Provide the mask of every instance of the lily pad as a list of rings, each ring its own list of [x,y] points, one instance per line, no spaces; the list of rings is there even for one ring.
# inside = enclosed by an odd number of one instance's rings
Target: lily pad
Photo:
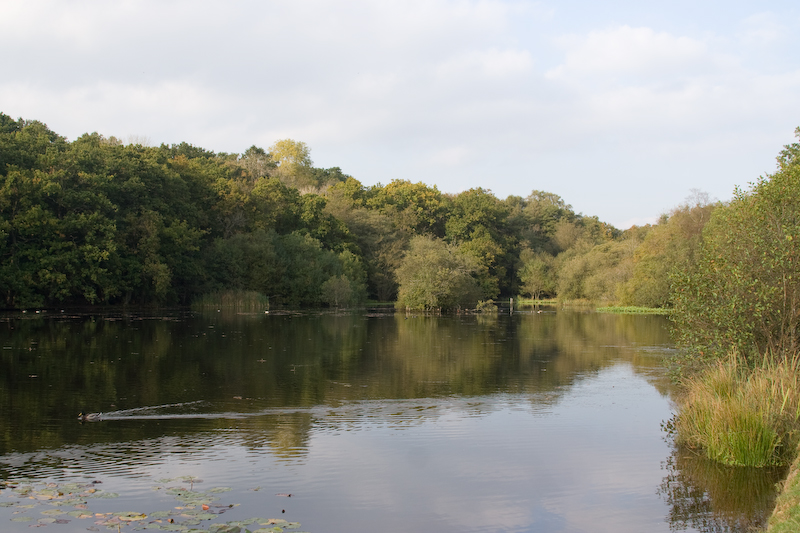
[[[228,524],[214,524],[208,529],[209,533],[245,533],[247,530],[242,527],[243,526]]]
[[[131,512],[118,512],[113,514],[121,520],[129,522],[143,520],[147,518],[147,515],[143,513]]]

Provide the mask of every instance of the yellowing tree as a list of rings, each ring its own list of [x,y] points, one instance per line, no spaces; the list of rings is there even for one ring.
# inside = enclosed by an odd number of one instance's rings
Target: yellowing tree
[[[310,157],[310,149],[306,143],[289,139],[284,139],[275,142],[269,149],[271,158],[278,166],[274,174],[282,180],[286,185],[300,189],[314,185],[312,174],[313,163]]]

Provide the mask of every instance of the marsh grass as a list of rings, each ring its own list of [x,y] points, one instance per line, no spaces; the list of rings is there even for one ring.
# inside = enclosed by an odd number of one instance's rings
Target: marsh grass
[[[671,309],[634,306],[608,306],[606,307],[600,307],[596,309],[597,312],[602,313],[631,314],[644,314],[667,315],[671,313]]]
[[[735,353],[700,374],[686,379],[682,407],[676,421],[677,441],[690,447],[702,449],[709,458],[730,465],[758,467],[789,464],[795,457],[800,436],[800,358],[796,356],[789,359],[774,360],[768,357],[756,368],[748,367],[744,359]]]
[[[513,305],[519,307],[534,307],[544,305],[550,306],[559,304],[559,300],[554,298],[546,299],[540,299],[526,298],[522,296],[518,296],[513,299]]]
[[[269,297],[255,291],[237,290],[229,290],[204,294],[192,303],[192,308],[198,310],[207,310],[230,309],[240,312],[262,312],[269,309]]]

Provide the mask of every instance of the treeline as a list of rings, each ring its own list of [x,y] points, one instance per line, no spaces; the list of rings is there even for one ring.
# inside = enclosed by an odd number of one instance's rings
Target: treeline
[[[242,154],[217,153],[185,143],[150,147],[92,133],[69,142],[38,121],[16,120],[0,112],[0,306],[12,309],[74,304],[188,304],[199,295],[228,290],[251,290],[288,305],[354,305],[369,299],[398,302],[401,307],[439,309],[475,306],[478,301],[518,295],[662,307],[671,303],[669,270],[692,261],[704,226],[714,208],[700,195],[663,218],[658,224],[621,231],[593,217],[577,213],[559,195],[537,190],[526,197],[497,198],[488,190],[479,188],[449,195],[425,184],[397,180],[385,185],[365,186],[337,168],[315,168],[306,144],[290,140],[278,141],[267,150],[253,146]]]

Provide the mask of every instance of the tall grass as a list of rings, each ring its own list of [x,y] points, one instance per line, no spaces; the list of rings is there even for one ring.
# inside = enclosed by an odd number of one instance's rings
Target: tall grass
[[[667,315],[671,314],[671,309],[665,308],[656,308],[636,306],[608,306],[606,307],[599,307],[595,310],[599,313],[633,314]]]
[[[691,447],[702,449],[709,458],[731,465],[758,467],[789,464],[795,457],[800,437],[800,358],[796,356],[789,359],[774,360],[766,356],[760,366],[750,369],[742,357],[734,353],[705,371],[685,380],[685,394],[681,400],[682,405],[676,420],[677,441]]]
[[[231,309],[239,312],[262,312],[269,309],[269,297],[255,291],[237,290],[228,290],[204,294],[192,303],[192,309],[203,310]]]

